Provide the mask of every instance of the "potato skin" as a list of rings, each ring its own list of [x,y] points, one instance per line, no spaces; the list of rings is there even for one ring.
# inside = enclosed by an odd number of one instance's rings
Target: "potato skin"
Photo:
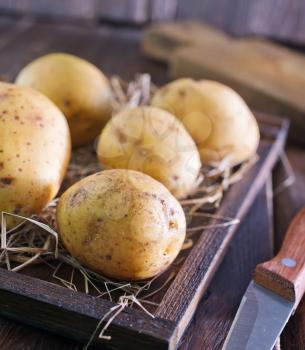
[[[193,188],[201,167],[200,156],[195,144],[193,140],[184,127],[175,117],[167,112],[157,108],[145,106],[125,109],[117,114],[108,123],[103,130],[100,137],[97,149],[99,162],[106,168],[120,168],[137,170],[147,174],[164,184],[177,198],[182,198],[188,195]]]
[[[199,150],[202,162],[206,164],[218,163],[230,154],[232,157],[229,162],[231,165],[235,165],[248,159],[255,154],[259,141],[259,129],[255,118],[243,99],[233,90],[227,86],[217,82],[207,80],[195,81],[191,79],[180,79],[170,83],[157,91],[152,100],[152,105],[167,110],[180,119],[195,141]]]
[[[163,185],[147,175],[136,171],[120,169],[112,169],[99,172],[83,179],[68,189],[61,197],[57,209],[57,220],[60,236],[67,250],[83,264],[103,275],[122,280],[140,280],[152,277],[166,269],[177,256],[185,239],[186,224],[183,210],[178,202]]]
[[[82,59],[72,55],[61,53],[54,53],[46,55],[35,60],[21,70],[16,79],[16,84],[22,86],[27,86],[36,89],[45,95],[53,101],[65,115],[68,121],[74,146],[84,145],[90,143],[100,132],[102,128],[111,116],[111,92],[108,80],[102,72],[92,64]]]
[[[31,89],[18,87],[8,83],[0,83],[0,212],[5,211],[26,216],[39,212],[48,202],[54,198],[58,191],[66,170],[70,156],[71,144],[69,129],[65,118],[61,112],[53,103],[40,93]],[[15,224],[16,220],[8,219],[9,227]]]

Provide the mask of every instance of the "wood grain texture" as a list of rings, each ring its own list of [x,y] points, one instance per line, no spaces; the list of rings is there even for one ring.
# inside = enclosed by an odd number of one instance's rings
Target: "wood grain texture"
[[[33,25],[33,20],[24,18],[19,21],[16,24],[15,21],[2,19],[0,23],[0,29],[2,34],[0,38],[0,50],[5,50],[8,45],[29,30]],[[3,74],[3,75],[7,77],[7,74]]]
[[[113,21],[130,22],[141,23],[146,22],[149,18],[149,0],[112,0],[111,2],[108,0],[98,0],[95,2],[96,14],[100,18]]]
[[[178,0],[150,0],[150,7],[149,11],[150,15],[149,17],[150,21],[154,22],[155,21],[159,21],[172,20],[176,18],[178,4]]]
[[[148,21],[177,19],[200,19],[236,36],[261,35],[283,41],[301,45],[305,45],[305,6],[302,0],[225,0],[111,0],[42,0],[13,0],[0,2],[0,9],[14,13],[21,13],[57,17],[80,18],[88,20],[100,18],[117,22],[142,24]]]
[[[254,34],[261,35],[300,45],[305,45],[305,3],[301,0],[292,0],[288,1],[282,0],[273,0],[269,1],[261,0],[256,0],[251,2],[251,9],[249,13],[246,31],[246,34]]]
[[[289,227],[279,253],[270,261],[262,263],[256,267],[254,278],[256,282],[280,295],[286,299],[294,302],[296,308],[299,303],[305,291],[305,225],[305,206],[295,217]]]
[[[297,213],[305,204],[305,152],[303,148],[294,146],[288,146],[286,150],[287,156],[293,170],[294,182],[289,186],[285,188],[279,193],[275,197],[274,213],[275,217],[275,229],[277,234],[275,240],[276,251],[278,251],[283,241],[284,236],[287,231],[289,225],[293,218]],[[278,189],[291,175],[287,171],[281,162],[279,162],[274,171],[273,178],[275,189]]]
[[[108,75],[116,74],[127,80],[134,79],[135,74],[141,72],[149,72],[154,78],[155,84],[163,84],[169,79],[164,71],[164,67],[145,59],[141,56],[138,42],[140,35],[137,30],[131,30],[127,31],[108,27],[88,27],[84,26],[80,27],[74,24],[65,23],[58,25],[52,24],[52,22],[43,23],[38,20],[35,25],[22,33],[13,40],[6,41],[5,52],[5,56],[0,57],[0,75],[4,75],[12,82],[21,68],[35,58],[51,52],[65,52],[77,55],[92,62]]]
[[[272,199],[272,184],[269,180],[263,189],[262,189],[249,212],[246,216],[239,228],[226,255],[210,285],[206,294],[199,304],[194,319],[187,330],[181,342],[181,350],[206,349],[220,350],[224,340],[232,322],[242,297],[249,283],[256,265],[260,262],[270,259],[273,253],[273,228]]]
[[[149,58],[163,62],[167,62],[170,60],[170,56],[174,54],[174,50],[184,46],[190,47],[197,46],[202,42],[212,46],[214,42],[220,43],[225,43],[231,38],[223,32],[203,23],[192,21],[184,21],[182,22],[159,24],[152,24],[145,29],[142,35],[141,45],[143,53]]]
[[[287,155],[294,172],[295,178],[295,182],[290,186],[284,189],[274,197],[275,232],[277,233],[275,237],[276,251],[278,251],[282,243],[285,234],[292,219],[300,209],[305,205],[305,152],[303,148],[289,146],[287,149]],[[291,318],[286,327],[281,338],[282,349],[289,350],[301,350],[305,349],[305,299],[304,297],[295,313]],[[281,163],[279,163],[275,169],[273,179],[275,188],[278,188],[289,175]]]
[[[58,18],[81,19],[86,21],[99,20],[104,20],[114,22],[141,24],[151,21],[156,21],[172,19],[176,17],[177,7],[177,0],[87,0],[15,0],[13,1],[0,1],[0,12],[4,11],[11,14],[23,14],[33,16],[40,16],[52,18]]]
[[[177,9],[177,0],[113,0],[110,2],[107,0],[96,0],[95,6],[97,16],[103,19],[109,20],[117,22],[132,23],[142,24],[151,21],[161,21],[175,18]]]
[[[66,338],[55,336],[48,332],[39,330],[33,327],[27,326],[24,324],[3,319],[0,319],[0,346],[1,350],[81,350],[81,345]]]
[[[200,0],[202,1],[194,0],[185,1],[183,0],[179,0],[177,18],[182,20],[189,19],[196,19],[204,21],[228,32],[233,34],[246,35],[247,22],[251,11],[251,5],[256,0]]]
[[[31,15],[39,15],[59,17],[74,17],[90,19],[94,17],[95,4],[95,0],[85,0],[87,1],[79,0],[22,0],[15,0],[11,1],[0,1],[0,11],[4,10],[10,13],[24,14]]]
[[[198,19],[206,21],[211,24],[230,33],[238,36],[261,35],[291,43],[305,45],[305,4],[303,0],[240,0],[188,0],[190,1],[179,0],[178,11],[178,19]]]
[[[287,324],[281,337],[281,341],[282,349],[289,350],[305,350],[305,298],[303,298],[296,311]]]
[[[197,79],[207,79],[216,80],[228,85],[240,93],[247,103],[255,109],[289,117],[292,121],[291,132],[293,139],[301,143],[305,144],[305,100],[303,94],[305,87],[305,57],[290,50],[260,39],[236,40],[206,26],[188,22],[182,23],[156,25],[147,30],[143,37],[142,44],[143,52],[150,58],[165,60],[169,63],[169,73],[172,78],[191,77]]]
[[[75,292],[53,284],[27,276],[13,273],[2,268],[0,268],[0,315],[54,332],[70,338],[85,342],[89,339],[99,321],[115,304],[107,300],[94,298],[83,293]],[[167,349],[171,350],[175,348],[177,339],[174,329],[175,325],[169,321],[150,317],[142,311],[126,308],[113,321],[107,332],[112,338],[111,346],[123,349],[127,343],[134,349]],[[105,343],[101,338],[93,341],[100,344]]]

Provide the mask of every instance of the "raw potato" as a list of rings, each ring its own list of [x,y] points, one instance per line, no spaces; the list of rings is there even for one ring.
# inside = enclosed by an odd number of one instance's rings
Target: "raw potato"
[[[190,79],[179,79],[169,84],[158,90],[152,100],[152,105],[166,110],[170,112],[180,119],[195,141],[200,152],[202,162],[206,164],[218,163],[229,155],[228,161],[230,165],[235,165],[244,161],[252,157],[256,152],[259,141],[259,129],[255,118],[246,104],[240,96],[233,90],[227,86],[214,81],[203,80],[197,82]]]
[[[191,137],[180,122],[172,115],[167,112],[157,108],[151,107],[137,107],[133,108],[125,109],[112,118],[103,130],[100,137],[97,150],[99,160],[102,165],[107,168],[120,168],[138,170],[151,176],[165,185],[178,199],[187,196],[194,187],[201,167],[200,156],[195,144]]]
[[[57,107],[48,99],[38,92],[27,88],[23,88],[5,83],[0,83],[0,210],[25,216],[29,216],[40,211],[48,202],[54,198],[58,191],[66,170],[70,156],[71,144],[69,130],[65,117]],[[17,221],[9,218],[8,223],[11,228]]]
[[[179,203],[162,184],[145,174],[131,170],[115,169],[100,172],[85,178],[72,186],[61,196],[57,210],[57,221],[61,238],[68,251],[81,262],[93,270],[103,275],[118,279],[129,280],[140,280],[152,277],[166,269],[177,256],[185,239],[186,225],[184,213]]]
[[[16,85],[28,86],[41,92],[51,99],[61,110],[67,118],[72,136],[72,141],[74,146],[84,145],[94,140],[108,120],[111,115],[111,92],[109,82],[103,73],[96,67],[90,63],[80,58],[68,54],[60,53],[53,53],[39,58],[27,65],[19,74],[16,79]]]

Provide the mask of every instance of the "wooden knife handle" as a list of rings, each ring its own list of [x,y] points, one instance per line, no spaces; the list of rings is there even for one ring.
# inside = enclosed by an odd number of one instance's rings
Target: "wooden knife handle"
[[[289,227],[280,251],[274,258],[267,262],[257,265],[254,274],[254,279],[257,283],[291,301],[295,302],[295,306],[296,308],[305,291],[305,206],[295,217]]]

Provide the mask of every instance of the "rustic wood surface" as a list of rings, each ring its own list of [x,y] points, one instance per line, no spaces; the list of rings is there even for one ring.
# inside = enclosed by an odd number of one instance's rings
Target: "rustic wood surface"
[[[18,14],[31,14],[48,16],[67,17],[73,17],[90,19],[95,17],[95,0],[90,0],[86,1],[80,0],[46,0],[42,1],[38,0],[16,0],[12,1],[0,1],[0,11],[4,11],[9,13]]]
[[[0,295],[1,305],[0,314],[5,317],[48,330],[73,339],[86,343],[91,336],[102,317],[116,304],[106,299],[92,297],[85,294],[66,289],[60,286],[43,281],[34,280],[25,275],[12,273],[2,268],[0,272]],[[177,342],[175,329],[176,325],[170,321],[150,317],[141,310],[126,308],[112,321],[107,333],[112,339],[110,345],[123,350],[126,344],[131,345],[134,350],[140,350],[144,348],[148,350],[162,349],[167,350],[176,348]],[[96,344],[107,344],[107,342],[100,339],[93,339]]]
[[[304,285],[305,275],[305,206],[296,216],[295,216],[288,229],[285,238],[278,254],[270,260],[262,263],[257,266],[254,273],[254,280],[259,284],[292,302],[297,306],[301,300],[305,291],[305,283]],[[288,260],[286,265],[284,259]]]
[[[177,0],[87,0],[23,0],[16,0],[12,1],[0,1],[0,12],[16,15],[17,14],[32,15],[52,18],[75,19],[95,22],[99,20],[120,23],[137,24],[137,25],[145,23],[149,21],[175,19],[177,12]]]
[[[182,19],[197,19],[204,20],[217,27],[238,36],[257,35],[264,35],[275,39],[298,44],[305,45],[305,23],[304,19],[305,9],[305,4],[303,0],[207,0],[179,0],[177,18]]]
[[[293,217],[305,204],[305,150],[302,148],[289,146],[287,149],[287,155],[293,170],[295,181],[293,185],[277,194],[274,199],[274,223],[276,235],[275,236],[275,251],[278,251],[284,238],[284,235]],[[301,303],[285,329],[281,338],[282,342],[282,348],[286,350],[305,350],[305,299],[304,297]],[[273,177],[274,186],[278,188],[288,174],[282,164],[278,164]]]
[[[21,13],[66,18],[81,18],[87,20],[101,20],[114,21],[120,23],[134,23],[138,25],[152,20],[195,19],[205,21],[216,27],[238,36],[260,35],[299,45],[305,45],[305,5],[303,0],[186,0],[85,0],[13,0],[9,1],[1,0],[0,5],[0,10],[16,14]]]
[[[156,82],[160,84],[166,81],[167,77],[163,66],[148,61],[140,56],[138,42],[138,33],[134,31],[129,32],[102,28],[96,30],[88,28],[69,27],[69,25],[55,26],[58,30],[55,36],[52,24],[45,26],[30,21],[16,22],[9,20],[1,19],[0,24],[5,30],[0,32],[0,75],[10,79],[16,74],[20,66],[29,61],[36,56],[46,52],[62,50],[77,54],[81,52],[83,57],[89,59],[99,65],[103,65],[105,71],[110,74],[117,73],[129,79],[138,71],[151,72]],[[182,347],[186,349],[210,349],[204,345],[212,344],[213,349],[221,343],[247,284],[251,276],[251,272],[257,263],[269,257],[271,253],[271,247],[263,240],[254,239],[251,246],[247,234],[240,233],[231,246],[230,251],[211,285],[208,299],[203,299],[200,305],[194,321],[187,332]],[[35,329],[9,321],[2,320],[0,330],[0,349],[79,349],[80,345]],[[286,198],[278,206],[276,200],[275,207],[284,212],[282,216],[276,209],[276,215],[281,218],[279,230],[283,231],[288,219],[300,204],[305,202],[304,177],[305,152],[301,149],[290,147],[287,152],[296,173],[297,182],[291,188],[282,192],[279,196]],[[298,311],[290,323],[295,327],[286,330],[282,341],[287,344],[284,350],[305,349],[299,346],[304,338],[300,324],[305,328],[304,317]],[[264,221],[261,217],[266,210],[260,210],[264,205],[256,205],[257,224],[248,225],[251,229],[258,227],[258,222]],[[102,61],[98,61],[95,54],[104,50],[105,54]],[[71,35],[67,35],[67,30],[74,32],[74,40]],[[231,277],[230,273],[235,275],[235,279]],[[290,197],[289,205],[285,204]],[[265,253],[260,253],[265,249]]]
[[[227,255],[223,261],[211,284],[205,297],[201,300],[195,316],[183,339],[181,346],[181,350],[202,349],[211,349],[220,350],[224,340],[232,322],[241,299],[250,281],[252,273],[257,263],[271,258],[273,249],[273,225],[272,202],[272,185],[270,180],[260,193],[255,202],[251,210],[241,225],[230,247]],[[264,246],[261,245],[261,241],[264,241]]]

